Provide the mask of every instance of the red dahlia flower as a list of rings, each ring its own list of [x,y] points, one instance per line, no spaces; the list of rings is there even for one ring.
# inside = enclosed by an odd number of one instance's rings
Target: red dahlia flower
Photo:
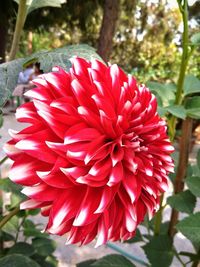
[[[72,67],[68,73],[60,68],[55,72],[45,74],[34,80],[35,88],[25,94],[33,99],[18,108],[16,113],[17,121],[31,124],[18,133],[11,131],[12,140],[5,145],[6,152],[14,162],[9,176],[14,182],[24,186],[23,192],[29,199],[21,204],[21,209],[40,208],[43,215],[48,217],[47,232],[60,235],[68,233],[68,243],[77,243],[86,244],[90,242],[97,236],[97,245],[104,244],[108,241],[125,240],[134,236],[136,227],[143,219],[146,213],[152,216],[158,208],[160,194],[166,190],[168,186],[167,176],[173,169],[173,163],[170,155],[173,149],[166,134],[166,125],[156,112],[157,105],[155,96],[143,85],[138,85],[133,77],[124,73],[117,65],[107,66],[96,60],[89,62],[81,58],[74,58],[72,62]]]

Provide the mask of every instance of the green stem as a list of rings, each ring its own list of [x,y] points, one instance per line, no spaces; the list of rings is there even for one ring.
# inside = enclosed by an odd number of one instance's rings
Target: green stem
[[[184,28],[182,38],[182,44],[183,50],[182,54],[181,63],[178,80],[177,83],[177,90],[176,94],[175,105],[179,105],[182,103],[183,99],[183,88],[186,71],[190,55],[189,53],[188,46],[188,39],[189,41],[188,34],[188,9],[187,0],[184,0],[183,6],[182,4],[181,6],[181,1],[177,0],[179,7],[179,9],[182,15],[183,22]],[[158,235],[160,231],[160,227],[162,220],[162,213],[163,209],[162,204],[162,200],[161,198],[160,207],[160,208],[156,215],[155,220],[155,229],[154,231],[155,235]],[[174,115],[169,119],[168,123],[169,127],[169,133],[171,141],[173,141],[175,136],[175,132],[177,119]]]
[[[144,223],[146,227],[148,234],[148,236],[151,236],[151,231],[149,223],[149,220],[147,216],[145,216]],[[142,238],[144,238],[143,235]]]
[[[164,195],[163,193],[160,198],[160,207],[155,216],[155,222],[154,235],[159,235],[160,231],[160,229],[162,221],[162,214],[163,208],[162,204]]]
[[[190,143],[192,134],[192,130],[193,120],[190,118],[185,118],[187,119],[182,122],[182,129],[181,127],[182,135],[180,142],[180,146],[179,151],[180,151],[179,156],[179,160],[176,173],[176,177],[174,183],[174,194],[176,194],[182,192],[184,188],[184,179],[186,175],[188,163],[190,147]],[[173,237],[176,232],[175,226],[178,220],[178,218],[179,212],[175,209],[173,207],[172,211],[169,226],[169,231],[168,231],[170,236]]]
[[[182,38],[182,46],[183,50],[182,54],[181,63],[178,80],[177,83],[177,90],[176,94],[175,105],[179,105],[182,103],[183,99],[183,88],[186,71],[189,59],[189,58],[191,55],[191,53],[189,53],[188,44],[189,44],[188,29],[188,9],[187,0],[184,0],[184,4],[182,6],[178,0],[177,0],[179,7],[179,9],[182,15],[183,24],[184,28]],[[174,117],[173,115],[169,121],[169,128],[170,138],[172,142],[175,136],[175,131],[177,119],[175,116]]]
[[[8,158],[8,156],[5,156],[0,162],[0,167]]]
[[[120,247],[110,242],[109,243],[108,241],[107,246],[110,248],[118,252],[122,255],[140,264],[144,266],[150,266],[149,264],[142,260],[137,257],[136,257],[120,248]]]
[[[199,257],[200,255],[200,247],[197,252],[198,259],[193,261],[193,263],[191,267],[198,267],[200,263]]]
[[[9,57],[9,61],[13,60],[15,58],[18,48],[21,35],[26,18],[27,12],[26,0],[19,0],[19,3],[17,17],[14,34],[13,38],[12,43],[11,49]]]
[[[182,96],[184,80],[187,66],[188,62],[188,39],[189,41],[188,34],[188,11],[187,0],[184,0],[183,9],[183,11],[180,10],[182,15],[183,22],[184,28],[182,39],[183,45],[182,44],[183,48],[181,63],[180,69],[179,76],[177,84],[177,88],[175,104],[179,105],[182,101]]]
[[[177,84],[177,90],[175,104],[180,105],[183,101],[183,88],[186,71],[189,59],[191,55],[188,48],[189,43],[188,32],[188,9],[187,0],[184,0],[183,6],[179,0],[178,2],[180,11],[182,15],[183,22],[184,28],[182,38],[183,49],[180,69],[179,76]],[[186,168],[188,161],[189,152],[188,151],[189,146],[189,142],[191,135],[192,121],[188,118],[182,122],[182,132],[183,134],[181,139],[180,150],[179,162],[175,180],[174,183],[174,194],[178,193],[182,191],[184,186],[184,182],[183,180],[185,176],[186,172]],[[172,238],[175,233],[175,227],[174,227],[177,222],[178,218],[178,211],[173,208],[169,225],[169,234]],[[172,141],[175,135],[176,124],[177,118],[173,116],[169,119],[170,131],[170,135]]]
[[[198,267],[199,265],[199,261],[198,260],[194,262],[193,263],[191,267]]]
[[[184,267],[186,267],[186,265],[182,260],[180,256],[176,250],[174,246],[173,249],[174,254],[179,261],[182,265]]]
[[[19,225],[17,229],[16,238],[15,236],[15,241],[13,242],[17,243],[18,238],[20,230],[27,216],[25,215],[22,219],[20,224]]]
[[[17,207],[11,211],[5,216],[3,218],[0,222],[0,229],[14,216],[19,212],[20,208],[18,207]]]

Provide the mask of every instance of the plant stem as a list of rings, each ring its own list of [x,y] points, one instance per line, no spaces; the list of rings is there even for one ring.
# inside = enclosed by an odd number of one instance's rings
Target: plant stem
[[[184,179],[186,174],[188,161],[190,145],[190,142],[192,134],[192,124],[193,120],[190,118],[188,118],[182,122],[182,137],[180,141],[180,146],[179,161],[177,169],[177,172],[174,185],[174,193],[176,194],[182,191],[183,191],[184,185]],[[174,227],[177,222],[178,218],[178,211],[174,209],[172,209],[171,220],[170,218],[169,229],[169,234],[172,238],[173,237],[175,233],[175,231]]]
[[[197,260],[198,261],[194,261],[191,267],[198,267],[199,265],[199,261]]]
[[[184,267],[186,267],[186,265],[182,260],[180,256],[176,250],[174,246],[173,249],[173,251],[176,257],[182,265]]]
[[[182,93],[183,95],[183,88],[186,71],[189,59],[191,55],[191,53],[189,53],[188,46],[189,41],[188,34],[188,11],[187,0],[184,0],[184,2],[183,7],[178,0],[177,0],[179,7],[179,9],[182,15],[183,25],[184,26],[182,38],[182,46],[183,50],[182,54],[181,63],[178,80],[177,83],[177,90],[176,94],[175,105],[180,105],[182,102],[183,98]],[[169,119],[170,131],[170,138],[172,142],[175,136],[175,131],[177,119],[175,116],[172,116],[170,120]]]
[[[9,212],[0,222],[0,229],[15,215],[19,212],[20,208],[18,207],[16,207],[16,208]]]
[[[27,11],[26,0],[19,0],[19,3],[17,17],[14,34],[13,38],[12,43],[11,49],[9,57],[9,61],[13,60],[15,57],[18,49],[20,38],[23,28],[26,19]]]
[[[184,187],[184,178],[185,178],[188,161],[190,141],[192,132],[192,119],[186,117],[186,120],[182,122],[182,135],[180,145],[180,153],[178,167],[176,176],[174,184],[174,194],[178,193],[182,191]],[[182,38],[182,45],[183,49],[180,69],[179,76],[177,84],[177,90],[175,104],[180,105],[183,100],[183,88],[185,76],[189,58],[190,56],[188,48],[188,9],[187,0],[185,0],[182,6],[181,2],[177,0],[182,17],[183,21],[184,28]],[[178,219],[178,214],[179,214],[177,210],[173,209],[172,212],[170,221],[169,226],[169,230],[168,232],[171,237],[173,237],[175,233],[175,225]],[[173,116],[169,122],[170,126],[170,135],[172,141],[175,135],[176,122],[177,120],[175,116]]]
[[[197,251],[197,257],[198,255],[197,260],[194,260],[192,266],[190,267],[198,267],[200,263],[199,257],[200,255],[200,247]]]
[[[120,247],[110,242],[109,243],[108,241],[107,246],[110,248],[118,252],[122,255],[134,261],[139,263],[144,266],[149,266],[149,264],[142,260],[137,257],[136,257],[120,248]]]
[[[3,192],[4,191],[0,190],[0,215],[4,214],[3,213]],[[0,251],[3,251],[4,246],[4,242],[1,238],[0,243]],[[0,162],[0,167],[8,158],[6,155]],[[0,179],[2,179],[1,176],[1,169],[0,172]]]
[[[8,158],[8,156],[5,156],[0,162],[0,167]]]
[[[15,239],[15,241],[14,241],[16,245],[17,242],[20,230],[27,216],[25,215],[22,219],[18,227]]]
[[[183,22],[184,28],[182,38],[182,44],[183,50],[182,54],[180,70],[178,79],[177,84],[177,90],[176,94],[175,105],[180,105],[182,102],[183,98],[182,96],[183,92],[183,88],[186,71],[189,58],[188,47],[188,11],[187,0],[184,0],[184,3],[182,7],[181,2],[177,0],[179,7],[179,9],[182,15]],[[162,222],[162,210],[163,212],[162,204],[162,200],[164,199],[161,199],[160,204],[160,208],[156,215],[155,216],[155,226],[154,235],[158,235],[160,231],[160,226]],[[168,120],[169,130],[170,140],[173,141],[175,136],[175,132],[177,119],[174,115]]]
[[[162,194],[160,198],[160,207],[155,216],[155,222],[154,235],[159,235],[160,231],[160,227],[162,222],[162,212],[163,208],[162,205],[164,194]]]
[[[188,60],[188,11],[187,0],[184,0],[183,10],[181,12],[183,20],[184,29],[182,39],[183,45],[183,49],[181,63],[179,75],[177,86],[177,88],[175,104],[179,105],[182,101],[182,96],[184,80],[187,66]]]
[[[144,223],[147,229],[148,235],[151,236],[151,230],[149,224],[149,220],[147,216],[145,216]],[[143,239],[143,236],[142,237]]]

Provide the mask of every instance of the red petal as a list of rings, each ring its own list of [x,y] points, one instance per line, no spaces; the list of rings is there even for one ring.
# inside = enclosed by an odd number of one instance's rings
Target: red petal
[[[112,169],[109,179],[109,180],[107,184],[108,186],[112,186],[118,183],[124,179],[123,167],[121,162],[118,162]]]
[[[87,190],[87,192],[84,199],[83,200],[80,208],[73,223],[74,226],[81,226],[86,225],[91,223],[99,217],[99,214],[94,214],[94,213],[98,206],[102,189],[100,188],[92,188],[88,187]]]

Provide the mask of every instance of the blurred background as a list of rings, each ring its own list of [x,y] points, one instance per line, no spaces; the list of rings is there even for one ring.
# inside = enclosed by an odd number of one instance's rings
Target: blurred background
[[[149,80],[165,81],[168,80],[172,81],[176,80],[178,67],[180,64],[181,52],[180,43],[183,26],[181,22],[181,15],[178,9],[176,0],[104,0],[67,0],[67,3],[62,4],[62,8],[47,7],[35,10],[28,15],[21,40],[17,57],[24,57],[32,53],[42,50],[51,49],[70,44],[86,43],[95,47],[105,60],[119,64],[124,70],[138,77],[140,81],[145,82]],[[10,47],[16,20],[17,4],[12,0],[0,1],[0,62],[4,62],[7,58]],[[189,1],[189,22],[191,35],[197,31],[200,25],[200,1]],[[189,68],[191,73],[200,78],[200,56],[197,50],[192,56]]]

